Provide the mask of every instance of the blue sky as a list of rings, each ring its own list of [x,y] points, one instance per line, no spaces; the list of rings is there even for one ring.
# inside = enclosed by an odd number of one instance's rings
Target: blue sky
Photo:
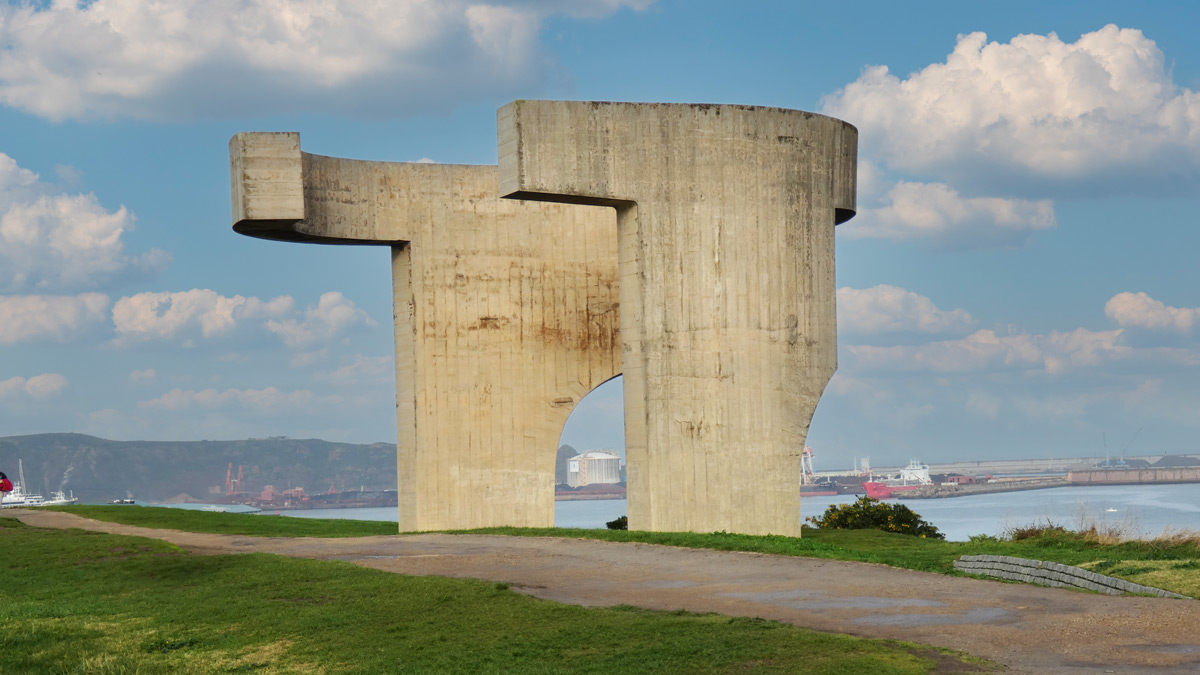
[[[251,240],[231,231],[227,139],[237,131],[300,131],[306,152],[375,160],[495,163],[495,108],[517,98],[735,103],[813,110],[846,119],[861,128],[859,214],[837,232],[840,367],[815,414],[809,439],[819,468],[845,466],[866,455],[875,465],[988,457],[1036,458],[1103,454],[1200,452],[1200,272],[1195,264],[1200,245],[1200,49],[1193,38],[1200,12],[1191,2],[824,3],[531,0],[486,4],[455,1],[97,0],[90,2],[0,2],[0,436],[70,430],[116,439],[222,439],[282,435],[359,442],[394,441],[390,273],[386,249],[308,246]],[[579,449],[621,447],[620,384],[609,384],[586,398],[562,438]]]

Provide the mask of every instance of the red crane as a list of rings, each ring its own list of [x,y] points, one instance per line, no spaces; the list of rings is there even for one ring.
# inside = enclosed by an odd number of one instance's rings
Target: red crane
[[[232,463],[230,462],[227,469],[226,488],[226,495],[234,495],[241,491],[241,488],[243,476],[243,468],[240,464],[236,484],[232,477]]]

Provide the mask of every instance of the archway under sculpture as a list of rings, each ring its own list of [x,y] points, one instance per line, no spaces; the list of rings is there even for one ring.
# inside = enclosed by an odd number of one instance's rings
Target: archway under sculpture
[[[396,329],[400,530],[553,525],[553,451],[565,418],[583,395],[623,370],[630,529],[800,534],[798,477],[804,440],[819,397],[836,367],[833,227],[854,215],[857,129],[842,121],[801,111],[736,106],[518,101],[498,111],[500,168],[354,161],[301,153],[297,134],[238,134],[231,142],[235,231],[252,236],[291,241],[391,245]]]

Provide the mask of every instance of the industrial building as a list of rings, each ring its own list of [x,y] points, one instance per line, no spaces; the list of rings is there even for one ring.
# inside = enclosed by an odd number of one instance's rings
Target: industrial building
[[[586,452],[568,459],[568,486],[577,487],[593,484],[615,484],[621,482],[620,467],[621,461],[619,455],[611,451],[605,450],[595,450]]]

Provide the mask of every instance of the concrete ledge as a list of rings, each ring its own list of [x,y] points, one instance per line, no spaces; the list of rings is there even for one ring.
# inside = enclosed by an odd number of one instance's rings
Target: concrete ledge
[[[1162,597],[1189,599],[1187,596],[1156,588],[1142,585],[1076,567],[1054,562],[1033,560],[1006,556],[979,555],[975,556],[963,556],[954,562],[954,569],[967,573],[984,575],[1009,580],[1054,587],[1081,588],[1111,595],[1119,595],[1129,593],[1147,594]]]

